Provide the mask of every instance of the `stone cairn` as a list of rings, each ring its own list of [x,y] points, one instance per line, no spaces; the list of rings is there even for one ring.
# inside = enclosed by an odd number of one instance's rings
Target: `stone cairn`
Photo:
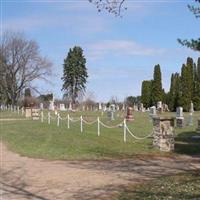
[[[134,120],[133,115],[133,108],[132,107],[128,107],[127,110],[126,120],[129,121],[133,121]]]
[[[174,118],[170,117],[153,117],[153,146],[157,147],[161,151],[169,152],[174,150],[174,146],[175,142],[174,137]]]
[[[176,126],[179,128],[183,128],[184,126],[184,121],[183,112],[183,108],[182,107],[178,107],[176,111]]]

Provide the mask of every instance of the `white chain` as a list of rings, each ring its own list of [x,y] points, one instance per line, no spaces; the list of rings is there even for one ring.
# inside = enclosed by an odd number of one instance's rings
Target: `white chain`
[[[97,122],[97,120],[91,121],[93,122],[88,122],[83,119],[82,120],[83,122],[88,125],[91,125]]]
[[[120,123],[114,126],[109,126],[100,121],[99,121],[101,125],[105,127],[106,128],[111,128],[109,129],[113,128],[117,128],[121,126],[123,126],[123,122]]]
[[[80,119],[75,120],[69,117],[69,119],[70,121],[75,123],[76,122],[80,121]]]
[[[141,140],[145,139],[153,135],[153,133],[150,133],[149,135],[142,137],[138,137],[133,134],[129,129],[126,125],[126,127],[127,131],[131,134],[130,135],[136,139]]]

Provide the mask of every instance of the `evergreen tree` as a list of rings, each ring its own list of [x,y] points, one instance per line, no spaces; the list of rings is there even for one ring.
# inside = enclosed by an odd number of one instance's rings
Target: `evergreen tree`
[[[189,111],[190,105],[190,103],[192,99],[192,91],[191,76],[190,67],[184,64],[183,64],[181,72],[181,84],[182,96],[181,101],[183,108],[185,111]]]
[[[199,57],[197,62],[197,66],[195,66],[194,73],[194,93],[193,97],[194,107],[195,110],[200,110],[200,57]]]
[[[142,82],[141,97],[141,101],[146,108],[151,106],[151,87],[152,81],[150,81],[146,80]]]
[[[81,47],[75,46],[72,50],[70,47],[70,49],[66,58],[67,59],[64,59],[63,71],[63,75],[62,79],[64,83],[63,84],[62,90],[66,91],[65,92],[65,95],[69,97],[74,105],[78,96],[84,93],[88,76],[86,65],[86,60],[83,54],[83,51]]]
[[[173,111],[174,111],[175,103],[175,75],[173,74],[171,75],[171,79],[170,90],[168,96],[168,100],[167,104],[168,104],[170,110]]]
[[[155,66],[154,69],[154,78],[152,84],[152,101],[153,105],[156,105],[158,101],[162,101],[162,94],[163,96],[162,87],[162,82],[161,71],[160,66],[159,64]]]
[[[174,93],[175,91],[174,100],[174,104],[173,111],[176,111],[176,108],[180,106],[181,106],[182,102],[181,101],[182,94],[181,89],[181,78],[179,74],[180,73],[175,73],[174,78],[174,83],[175,81],[174,88]]]

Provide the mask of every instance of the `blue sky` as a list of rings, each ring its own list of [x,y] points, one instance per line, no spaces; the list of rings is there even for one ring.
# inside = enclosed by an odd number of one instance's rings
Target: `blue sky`
[[[196,61],[199,54],[181,46],[177,42],[177,38],[198,38],[200,31],[200,20],[197,20],[187,8],[187,4],[195,4],[193,0],[167,0],[163,1],[159,0],[154,0],[150,1],[126,0],[127,11],[123,13],[123,18],[117,18],[105,12],[98,13],[94,5],[85,0],[39,1],[27,1],[23,0],[11,1],[7,0],[2,2],[2,24],[3,30],[11,30],[24,32],[27,38],[36,40],[40,47],[41,54],[48,57],[53,63],[53,70],[54,74],[50,79],[52,84],[45,84],[42,82],[35,83],[40,91],[44,93],[49,92],[53,92],[57,98],[61,98],[63,94],[61,93],[62,83],[63,61],[71,47],[78,45],[82,47],[86,58],[89,77],[87,85],[87,93],[93,92],[96,101],[108,101],[111,96],[115,96],[120,100],[129,95],[140,95],[142,81],[152,79],[154,65],[160,64],[162,71],[163,86],[167,92],[170,84],[170,79],[171,73],[180,71],[182,65],[188,56],[192,57]]]

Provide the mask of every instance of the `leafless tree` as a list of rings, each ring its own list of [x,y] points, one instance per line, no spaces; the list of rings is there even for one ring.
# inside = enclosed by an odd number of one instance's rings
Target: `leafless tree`
[[[32,82],[37,79],[47,80],[47,76],[51,74],[51,69],[52,63],[46,58],[41,56],[39,50],[39,46],[35,41],[26,39],[22,33],[19,33],[8,31],[2,34],[2,39],[0,45],[0,85],[1,91],[0,95],[4,96],[8,102],[14,105],[17,101],[25,88],[28,87],[34,89]]]
[[[126,9],[128,8],[123,6],[125,1],[126,0],[90,0],[88,1],[96,5],[97,8],[100,13],[103,10],[105,10],[109,12],[110,13],[114,14],[116,16],[120,16],[121,18],[122,14],[123,9],[124,10],[128,10]]]

